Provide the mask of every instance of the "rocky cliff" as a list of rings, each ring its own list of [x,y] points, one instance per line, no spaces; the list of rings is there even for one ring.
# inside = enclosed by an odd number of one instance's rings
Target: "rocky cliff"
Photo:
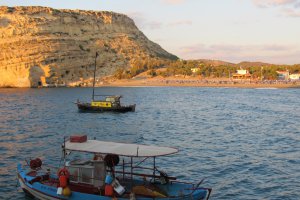
[[[150,58],[159,59],[176,59],[177,57],[163,50],[159,45],[152,42],[135,26],[134,21],[125,15],[111,12],[104,12],[76,10],[60,10],[44,7],[5,7],[1,6],[0,12],[0,87],[35,87],[43,83],[75,85],[92,79],[95,60],[95,53],[98,52],[99,56],[96,61],[97,65],[97,77],[101,77],[112,74],[117,68],[129,68],[138,60],[145,60]]]

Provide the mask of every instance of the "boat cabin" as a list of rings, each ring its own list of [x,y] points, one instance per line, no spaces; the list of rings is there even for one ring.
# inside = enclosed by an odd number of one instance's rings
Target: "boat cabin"
[[[93,107],[102,107],[107,108],[116,107],[120,106],[120,98],[123,96],[104,96],[105,99],[103,100],[92,100],[91,105]],[[96,95],[99,96],[101,95]]]
[[[96,160],[84,161],[78,160],[74,160],[69,162],[68,163],[67,161],[66,166],[70,173],[70,182],[73,183],[79,183],[91,185],[95,187],[100,187],[104,186],[105,182],[106,172],[106,163],[102,160]]]

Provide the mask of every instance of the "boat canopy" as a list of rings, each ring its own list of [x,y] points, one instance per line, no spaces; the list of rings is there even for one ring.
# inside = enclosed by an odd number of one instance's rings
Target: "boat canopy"
[[[93,140],[87,140],[86,142],[80,143],[66,141],[65,146],[65,150],[76,151],[93,153],[108,154],[114,154],[122,156],[135,157],[152,157],[168,155],[173,154],[178,152],[178,149],[167,147],[160,147],[144,145],[134,144],[120,143],[103,141]]]

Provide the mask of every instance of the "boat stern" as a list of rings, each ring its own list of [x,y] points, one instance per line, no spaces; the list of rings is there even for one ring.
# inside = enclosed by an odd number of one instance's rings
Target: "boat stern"
[[[211,188],[198,188],[198,190],[197,188],[193,194],[194,197],[199,197],[195,199],[204,200],[209,200],[212,190]]]

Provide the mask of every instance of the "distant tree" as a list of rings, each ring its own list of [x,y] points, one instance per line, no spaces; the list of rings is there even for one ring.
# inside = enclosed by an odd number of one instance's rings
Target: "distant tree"
[[[116,70],[113,76],[118,79],[122,79],[123,78],[124,70],[125,69],[120,68]]]
[[[153,69],[152,69],[148,72],[148,76],[149,74],[152,78],[153,77],[157,76],[157,72]]]
[[[159,76],[166,77],[170,76],[167,71],[160,71],[157,73]]]

